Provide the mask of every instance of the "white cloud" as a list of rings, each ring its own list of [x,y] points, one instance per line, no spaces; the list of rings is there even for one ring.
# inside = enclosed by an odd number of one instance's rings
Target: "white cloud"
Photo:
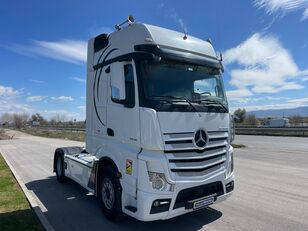
[[[254,0],[254,4],[256,7],[261,9],[265,9],[266,13],[271,15],[272,14],[277,13],[281,15],[282,16],[286,15],[288,13],[299,10],[304,10],[303,15],[302,13],[301,21],[307,19],[308,17],[308,0]]]
[[[0,115],[3,113],[9,112],[10,113],[29,112],[32,110],[30,106],[26,104],[18,102],[18,100],[23,93],[22,90],[17,90],[11,87],[0,85]]]
[[[37,84],[42,84],[47,83],[45,81],[33,79],[29,79],[30,82],[39,83]]]
[[[290,53],[284,48],[276,37],[272,36],[263,36],[258,33],[256,33],[236,47],[228,50],[224,52],[225,62],[227,66],[231,64],[237,64],[237,67],[230,70],[231,79],[230,84],[240,89],[247,89],[254,93],[275,93],[286,90],[292,90],[305,88],[297,82],[298,78],[304,74],[308,69],[303,71],[299,70]]]
[[[86,83],[86,79],[78,77],[72,77],[72,79],[79,82]]]
[[[230,90],[225,93],[227,94],[228,100],[233,101],[237,101],[244,97],[248,97],[253,95],[248,89],[244,88],[241,89],[234,90]]]
[[[258,105],[244,105],[246,106],[240,105],[232,105],[231,107],[231,111],[233,111],[240,107],[243,107],[248,111],[266,110],[271,109],[287,109],[301,107],[308,106],[308,98],[304,98],[290,99],[286,97],[280,97],[274,98],[268,97],[264,97],[264,100],[268,99],[275,100],[281,100],[281,102],[269,103],[271,102],[265,101],[265,103],[258,103]]]
[[[86,108],[86,106],[84,105],[80,106],[78,106],[78,109],[85,110]]]
[[[35,40],[29,45],[20,45],[16,44],[8,47],[7,48],[17,53],[28,56],[41,56],[72,63],[77,64],[82,64],[86,62],[87,54],[87,42],[79,40],[71,40],[49,41],[43,41]]]
[[[308,17],[308,6],[305,11],[304,11],[302,15],[301,20],[302,21],[306,20]]]
[[[73,97],[69,96],[59,96],[57,97],[51,97],[52,100],[60,102],[65,102],[72,101],[75,99]]]
[[[12,98],[17,96],[21,94],[21,91],[19,90],[15,90],[11,87],[7,87],[2,85],[0,85],[0,99],[3,98],[1,99],[8,98]]]
[[[299,98],[297,99],[293,99],[287,101],[290,103],[300,104],[307,105],[308,103],[308,98]]]
[[[0,115],[4,113],[30,113],[34,110],[28,104],[20,103],[10,100],[8,100],[0,99]]]
[[[29,98],[28,96],[26,100],[29,102],[38,102],[43,100],[47,97],[45,96],[29,96]]]

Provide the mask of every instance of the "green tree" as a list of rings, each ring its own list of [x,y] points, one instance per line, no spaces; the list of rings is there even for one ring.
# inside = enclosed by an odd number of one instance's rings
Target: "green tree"
[[[245,120],[246,116],[246,111],[243,107],[243,109],[240,108],[238,109],[234,112],[235,120],[237,122],[241,123]]]

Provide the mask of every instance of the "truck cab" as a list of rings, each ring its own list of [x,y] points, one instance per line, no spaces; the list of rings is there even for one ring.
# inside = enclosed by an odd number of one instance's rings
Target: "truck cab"
[[[101,34],[89,40],[88,45],[87,68],[86,133],[85,148],[77,147],[64,147],[56,149],[54,159],[54,170],[60,182],[64,182],[67,177],[72,179],[97,196],[102,204],[103,211],[108,219],[115,220],[124,213],[143,221],[167,219],[205,207],[225,199],[231,195],[234,187],[233,160],[233,149],[231,144],[234,134],[222,77],[223,66],[220,58],[216,54],[210,41],[206,41],[178,32],[155,26],[134,22],[128,18],[128,25],[121,27],[117,25],[117,30],[109,34]]]

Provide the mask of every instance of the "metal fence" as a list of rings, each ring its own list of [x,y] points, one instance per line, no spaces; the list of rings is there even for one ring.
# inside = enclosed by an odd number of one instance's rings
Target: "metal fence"
[[[295,127],[275,128],[255,127],[236,127],[235,132],[239,135],[268,135],[287,136],[299,136],[308,137],[308,127]]]

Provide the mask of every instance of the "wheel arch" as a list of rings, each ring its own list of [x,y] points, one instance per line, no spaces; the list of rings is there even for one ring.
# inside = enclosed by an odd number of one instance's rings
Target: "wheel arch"
[[[85,150],[81,147],[75,146],[71,147],[61,147],[56,149],[54,154],[53,165],[53,172],[57,171],[56,170],[56,158],[59,154],[61,156],[64,161],[64,155],[70,155],[80,153],[84,151]]]
[[[101,158],[95,163],[96,168],[95,179],[95,186],[96,184],[95,190],[95,194],[97,197],[98,193],[99,187],[97,187],[101,179],[102,174],[101,174],[104,168],[104,167],[111,166],[115,171],[118,177],[121,178],[121,172],[120,172],[118,167],[114,160],[113,160],[109,157],[105,156]]]

